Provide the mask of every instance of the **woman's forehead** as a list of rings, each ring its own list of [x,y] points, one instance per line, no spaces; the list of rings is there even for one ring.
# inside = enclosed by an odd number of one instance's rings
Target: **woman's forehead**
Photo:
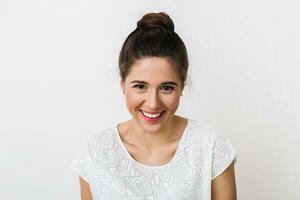
[[[148,58],[144,58],[137,61],[133,64],[127,78],[130,79],[134,79],[138,78],[140,79],[161,80],[165,81],[167,79],[173,80],[173,81],[178,79],[178,76],[176,72],[175,67],[167,60],[169,59],[158,57],[150,57]]]

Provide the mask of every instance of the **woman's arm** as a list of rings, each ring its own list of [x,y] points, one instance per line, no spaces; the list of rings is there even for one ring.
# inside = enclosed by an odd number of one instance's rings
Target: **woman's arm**
[[[232,162],[231,165],[220,175],[214,179],[212,181],[211,192],[212,196],[212,200],[237,200],[236,185],[235,180],[234,165]]]
[[[80,183],[81,199],[82,200],[91,200],[93,199],[92,196],[89,185],[89,183],[87,182],[79,176]]]

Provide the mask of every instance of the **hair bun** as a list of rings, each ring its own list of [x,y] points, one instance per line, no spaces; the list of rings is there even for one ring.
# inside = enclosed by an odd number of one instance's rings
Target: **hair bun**
[[[159,28],[164,30],[173,31],[174,31],[174,24],[172,20],[167,13],[163,12],[159,12],[161,13],[149,13],[143,16],[137,23],[137,29],[143,30],[147,30],[155,28]]]

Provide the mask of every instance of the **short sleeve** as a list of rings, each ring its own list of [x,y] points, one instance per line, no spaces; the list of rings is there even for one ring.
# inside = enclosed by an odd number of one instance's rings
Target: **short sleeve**
[[[86,181],[90,183],[92,182],[92,168],[93,164],[95,161],[95,145],[91,137],[88,137],[81,145],[79,149],[77,151],[71,163],[72,168],[76,171],[78,175],[84,179]]]
[[[232,162],[235,164],[237,160],[237,153],[235,149],[223,133],[221,133],[217,135],[216,140],[213,147],[212,169],[212,179],[216,178],[218,176],[224,172],[229,166]]]

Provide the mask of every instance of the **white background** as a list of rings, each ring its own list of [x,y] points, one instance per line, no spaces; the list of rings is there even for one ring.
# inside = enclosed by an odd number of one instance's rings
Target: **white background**
[[[236,175],[239,200],[300,200],[300,152],[299,148],[300,138],[300,74],[300,26],[299,1],[283,0],[264,0],[160,1],[101,1],[89,0],[85,1],[71,0],[1,0],[0,5],[0,158],[0,199],[11,200],[23,199],[38,200],[56,200],[79,199],[78,175],[71,169],[70,163],[81,142],[89,135],[130,117],[126,109],[123,96],[119,86],[117,59],[123,41],[136,26],[136,22],[147,12],[165,11],[171,16],[175,24],[175,29],[187,46],[190,60],[189,85],[184,92],[178,114],[211,124],[223,130],[237,150],[239,156],[236,165]]]

